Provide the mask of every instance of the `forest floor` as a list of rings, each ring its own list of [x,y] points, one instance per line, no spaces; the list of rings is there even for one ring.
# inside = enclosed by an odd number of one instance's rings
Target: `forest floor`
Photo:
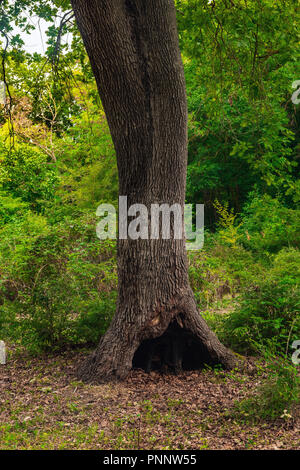
[[[117,384],[95,385],[84,384],[75,379],[74,371],[87,352],[70,351],[62,354],[36,358],[12,356],[6,366],[0,366],[0,449],[136,449],[176,449],[300,449],[300,413],[297,409],[292,418],[268,422],[250,423],[233,415],[234,402],[252,394],[261,379],[254,369],[249,372],[234,371],[230,372],[206,370],[195,372],[186,372],[178,376],[155,373],[147,374],[141,371],[132,371],[127,380]]]

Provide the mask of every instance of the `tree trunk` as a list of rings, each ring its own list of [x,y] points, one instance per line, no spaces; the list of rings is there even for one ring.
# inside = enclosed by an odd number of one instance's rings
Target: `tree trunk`
[[[174,0],[72,0],[78,26],[88,53],[110,129],[116,152],[119,176],[119,194],[128,197],[128,205],[139,203],[144,204],[149,210],[152,203],[179,204],[184,207],[187,159],[187,107],[184,75],[178,40]],[[232,354],[223,346],[198,313],[188,279],[188,264],[184,240],[160,240],[118,240],[118,300],[116,314],[106,334],[101,340],[97,349],[79,369],[79,376],[84,380],[97,382],[125,377],[132,367],[132,363],[150,370],[155,361],[153,356],[160,350],[162,362],[177,370],[185,364],[186,368],[198,357],[194,364],[207,363],[220,363],[230,368],[235,362]],[[165,346],[154,338],[165,338]]]

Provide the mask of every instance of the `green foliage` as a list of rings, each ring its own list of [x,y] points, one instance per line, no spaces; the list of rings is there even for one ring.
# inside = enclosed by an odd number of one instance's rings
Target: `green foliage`
[[[241,234],[239,234],[239,229],[242,224],[237,225],[235,222],[237,216],[233,213],[233,209],[228,210],[228,202],[223,207],[216,199],[214,206],[219,216],[218,226],[219,230],[218,229],[218,234],[223,243],[230,245],[232,248],[236,248],[238,242],[241,237]]]
[[[67,345],[80,344],[88,342],[95,343],[107,328],[115,309],[116,289],[115,249],[112,241],[100,242],[95,236],[96,220],[89,216],[52,227],[47,225],[45,217],[29,214],[21,220],[9,225],[0,232],[1,244],[0,270],[1,274],[0,304],[0,333],[2,338],[10,338],[25,345],[28,349],[35,352],[44,349],[60,348]]]
[[[236,280],[228,267],[224,262],[224,258],[213,253],[206,252],[202,252],[198,254],[191,253],[189,256],[189,275],[190,283],[195,295],[199,307],[203,309],[207,308],[211,303],[221,299],[225,296],[230,296],[235,292],[237,285]]]
[[[300,261],[300,252],[295,249],[283,249],[274,259],[272,268],[269,270],[266,278],[257,279],[256,284],[248,287],[243,294],[240,300],[240,305],[224,319],[222,326],[224,339],[233,349],[242,353],[255,352],[257,343],[267,346],[272,343],[278,351],[285,351],[289,342],[300,337],[299,287],[300,275],[299,269]]]
[[[56,168],[47,161],[47,156],[32,146],[24,144],[18,146],[14,149],[7,148],[7,146],[0,142],[0,186],[4,192],[9,193],[10,201],[6,200],[6,205],[9,213],[12,209],[12,200],[16,198],[15,207],[22,201],[30,206],[34,210],[39,211],[45,207],[45,202],[54,198],[55,190],[58,180]]]
[[[75,118],[73,126],[69,131],[65,133],[62,142],[62,146],[59,157],[62,184],[58,193],[61,197],[62,202],[65,206],[71,204],[81,209],[96,209],[100,203],[106,203],[117,204],[118,196],[118,181],[116,159],[113,145],[106,120],[103,111],[96,106],[90,104],[88,112],[85,111]]]
[[[247,421],[273,420],[279,418],[288,420],[292,418],[293,408],[299,402],[300,396],[300,379],[296,367],[291,363],[290,359],[285,357],[276,355],[268,350],[260,352],[265,355],[265,363],[260,368],[260,372],[263,378],[253,397],[248,398],[236,403],[235,408],[235,416]]]
[[[8,193],[0,189],[0,226],[8,223],[14,219],[18,215],[23,213],[26,208],[28,208],[28,204],[23,201],[19,198],[13,197]]]
[[[285,207],[278,199],[272,198],[266,194],[260,197],[255,194],[249,194],[249,202],[243,207],[242,229],[248,236],[243,238],[243,244],[248,248],[254,251],[262,253],[267,252],[276,252],[284,247],[293,246],[298,246],[300,231],[300,213],[299,209],[293,209]]]
[[[262,275],[269,269],[269,265],[263,266],[260,259],[256,259],[251,251],[246,249],[239,243],[232,244],[228,242],[229,235],[224,235],[223,231],[226,232],[228,225],[226,221],[226,228],[220,229],[222,233],[218,231],[213,234],[206,232],[204,248],[199,252],[189,252],[189,270],[190,282],[201,310],[211,306],[213,309],[215,301],[229,301],[233,304],[241,291],[256,282],[257,278]],[[236,227],[230,223],[229,233]]]
[[[190,115],[189,132],[189,160],[187,186],[187,200],[193,202],[204,202],[206,206],[206,225],[212,227],[216,218],[212,204],[216,198],[223,204],[227,201],[236,212],[240,212],[249,192],[257,187],[261,192],[274,196],[279,191],[290,203],[299,199],[297,178],[299,131],[299,109],[291,104],[292,84],[296,78],[299,61],[299,11],[294,0],[273,2],[266,0],[251,3],[240,0],[233,2],[209,2],[205,0],[177,0],[179,35],[184,58]]]

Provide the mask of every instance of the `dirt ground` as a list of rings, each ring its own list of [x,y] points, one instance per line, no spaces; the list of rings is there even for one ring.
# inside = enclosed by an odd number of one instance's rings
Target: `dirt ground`
[[[147,374],[141,371],[132,371],[126,382],[104,385],[90,385],[77,382],[74,371],[87,352],[70,351],[59,355],[46,356],[42,358],[19,357],[11,358],[6,366],[0,366],[0,449],[147,449],[187,450],[205,449],[300,449],[300,427],[299,410],[295,411],[292,418],[283,418],[273,422],[249,423],[233,415],[234,402],[252,394],[261,379],[253,373],[234,371],[229,373],[207,370],[196,372],[186,372],[178,376],[155,373]]]

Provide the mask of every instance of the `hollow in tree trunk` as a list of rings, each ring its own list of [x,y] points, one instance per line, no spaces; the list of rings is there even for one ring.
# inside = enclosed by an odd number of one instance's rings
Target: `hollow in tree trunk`
[[[175,9],[173,0],[72,0],[75,15],[94,73],[116,151],[119,176],[119,194],[128,198],[128,206],[138,203],[145,205],[149,211],[151,204],[179,204],[184,207],[187,159],[187,110],[184,74],[178,40]],[[161,237],[156,240],[118,240],[118,298],[116,314],[107,332],[101,339],[97,349],[80,367],[79,375],[82,380],[99,382],[116,378],[125,378],[132,366],[141,367],[147,370],[166,367],[176,372],[183,368],[199,368],[203,363],[214,364],[219,363],[229,369],[235,362],[233,354],[222,345],[199,314],[188,280],[188,264],[184,240],[166,240]]]

